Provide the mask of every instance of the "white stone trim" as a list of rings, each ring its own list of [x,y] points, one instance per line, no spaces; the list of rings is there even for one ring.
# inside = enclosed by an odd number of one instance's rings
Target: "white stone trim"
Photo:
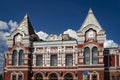
[[[104,64],[95,64],[89,65],[81,64],[77,66],[104,66]]]
[[[17,72],[13,70],[13,72],[11,74],[11,80],[14,80],[12,79],[14,74],[16,76],[16,80],[18,80],[20,74],[21,76],[22,74],[22,80],[24,80],[24,73],[20,71],[18,72]]]
[[[29,71],[29,69],[25,69],[21,68],[19,69],[13,68],[15,69],[7,69],[7,71]]]
[[[13,71],[11,74],[11,80],[14,80],[12,79],[14,74],[15,76],[16,74],[16,80],[18,77],[17,76],[17,72]]]
[[[78,68],[78,70],[82,71],[87,70],[91,71],[96,70],[104,70],[104,68]]]
[[[120,53],[119,55],[119,67],[120,65]]]

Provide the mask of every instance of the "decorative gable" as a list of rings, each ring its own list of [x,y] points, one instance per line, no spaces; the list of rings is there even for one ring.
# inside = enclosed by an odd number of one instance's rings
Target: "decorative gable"
[[[78,39],[79,43],[84,43],[86,37],[85,33],[86,35],[86,31],[87,32],[91,29],[95,30],[96,34],[97,41],[101,43],[104,43],[105,35],[105,31],[104,31],[99,23],[93,13],[92,9],[89,9],[88,14],[80,29],[78,30],[77,34],[79,38]]]
[[[103,30],[101,26],[94,15],[91,8],[90,8],[87,16],[80,29],[78,32],[82,32],[80,31],[84,32],[90,28],[92,28],[96,30],[97,32],[97,33],[101,30]]]

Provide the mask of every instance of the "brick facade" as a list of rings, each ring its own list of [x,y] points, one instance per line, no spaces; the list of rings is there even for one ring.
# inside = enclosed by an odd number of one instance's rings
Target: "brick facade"
[[[116,80],[120,80],[120,71],[119,73],[120,65],[120,49],[118,48],[104,48],[105,32],[100,25],[94,15],[91,9],[90,9],[87,16],[80,29],[78,30],[77,34],[77,38],[75,39],[66,34],[60,35],[62,36],[57,36],[57,40],[54,39],[55,36],[52,36],[45,39],[47,40],[42,40],[38,38],[33,29],[29,19],[27,15],[26,15],[22,21],[18,26],[16,30],[12,32],[10,36],[7,37],[7,40],[8,50],[5,55],[4,79],[5,80],[107,80],[111,79]],[[23,50],[24,55],[22,57],[20,51],[21,50]],[[22,63],[21,65],[18,63]],[[39,66],[36,64],[40,64]]]

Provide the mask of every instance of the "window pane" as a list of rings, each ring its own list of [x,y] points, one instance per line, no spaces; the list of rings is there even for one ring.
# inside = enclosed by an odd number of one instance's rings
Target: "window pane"
[[[57,66],[57,56],[51,56],[51,66]]]
[[[72,60],[73,62],[72,57],[72,55],[67,55],[66,58],[66,65],[68,66],[72,66]]]
[[[97,58],[93,58],[92,62],[93,64],[97,64],[98,63]]]
[[[20,50],[19,55],[19,65],[23,65],[24,63],[24,55],[23,50]]]
[[[16,75],[13,75],[12,78],[12,80],[16,80]]]
[[[120,80],[120,75],[118,75],[117,78],[117,80]]]
[[[42,56],[38,56],[37,59],[37,66],[42,66]]]
[[[19,74],[18,80],[22,80],[22,76],[20,75]]]
[[[90,64],[90,59],[88,58],[85,59],[85,64]]]
[[[94,47],[92,50],[92,64],[97,64],[98,62],[98,51],[97,47]]]
[[[90,50],[87,46],[84,50],[84,64],[90,64]]]
[[[115,76],[112,76],[112,80],[115,80]]]
[[[17,51],[15,49],[13,52],[13,65],[17,65]]]

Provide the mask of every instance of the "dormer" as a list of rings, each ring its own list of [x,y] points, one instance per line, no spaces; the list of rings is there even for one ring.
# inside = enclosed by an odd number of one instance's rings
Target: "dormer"
[[[8,47],[14,47],[12,46],[23,44],[21,45],[29,46],[30,42],[33,41],[38,41],[39,39],[37,35],[36,35],[32,26],[29,19],[28,15],[25,15],[25,16],[21,22],[18,26],[10,35],[11,36],[7,36],[7,41]]]
[[[98,42],[103,43],[104,43],[105,33],[105,31],[104,31],[99,23],[93,13],[92,9],[90,8],[88,12],[87,16],[81,27],[78,31],[77,34],[79,38],[78,39],[79,43],[84,43],[87,38],[91,38],[89,39],[94,38],[95,41],[95,38]]]

